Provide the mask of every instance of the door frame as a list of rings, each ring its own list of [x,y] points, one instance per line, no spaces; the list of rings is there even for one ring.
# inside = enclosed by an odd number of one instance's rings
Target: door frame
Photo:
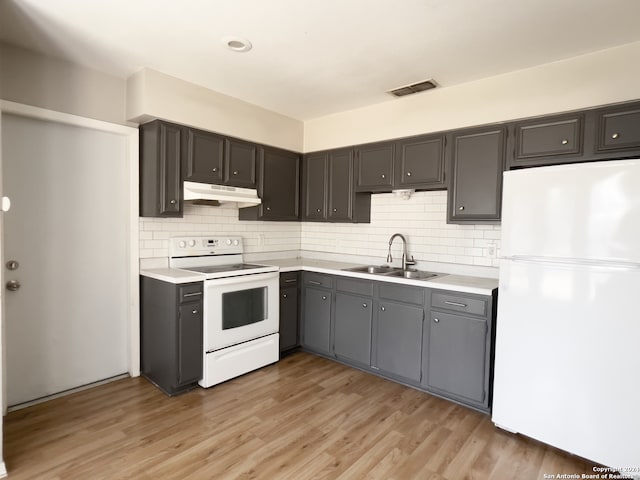
[[[128,346],[128,372],[130,376],[135,377],[140,375],[140,337],[139,276],[139,136],[137,128],[50,110],[0,99],[0,114],[10,114],[106,132],[124,136],[128,145],[126,160],[128,164],[127,174],[129,187],[128,232],[127,250],[128,254],[128,297],[127,320]],[[0,344],[0,374],[2,378],[2,390],[1,394],[3,410],[6,413],[6,365],[4,328],[5,324],[3,295],[0,293],[0,309],[2,332],[2,338]],[[4,232],[0,227],[0,252],[3,244]],[[2,127],[0,116],[0,140]],[[2,167],[2,160],[0,155],[0,172]]]

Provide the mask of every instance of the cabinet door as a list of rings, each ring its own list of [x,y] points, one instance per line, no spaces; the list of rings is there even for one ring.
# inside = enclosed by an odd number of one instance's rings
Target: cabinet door
[[[180,165],[182,154],[182,128],[168,124],[160,124],[159,174],[159,199],[160,205],[159,212],[160,216],[182,216],[182,185],[180,179]]]
[[[303,343],[305,347],[318,352],[326,354],[330,354],[330,335],[331,313],[331,292],[327,290],[305,287],[304,295],[303,314],[303,338]]]
[[[337,222],[351,222],[353,218],[354,185],[353,170],[353,151],[350,149],[331,152],[328,155],[328,206],[327,217],[330,221]]]
[[[304,207],[303,220],[322,220],[326,218],[326,206],[327,156],[325,153],[308,155],[304,157],[303,172],[303,203]]]
[[[458,398],[480,404],[484,404],[487,399],[486,365],[489,360],[487,354],[487,319],[479,319],[438,312],[430,312],[430,330],[428,348],[428,364],[427,387]]]
[[[356,190],[364,192],[387,191],[391,191],[393,180],[393,170],[394,154],[395,150],[393,141],[362,146],[357,149],[357,179]]]
[[[419,307],[387,301],[380,301],[377,307],[374,336],[374,348],[372,366],[382,371],[415,382],[419,382],[421,378],[422,348],[422,335],[424,312],[423,308]]]
[[[470,223],[486,221],[494,222],[500,220],[500,214],[502,187],[502,175],[504,163],[506,132],[505,126],[486,129],[480,129],[458,133],[453,135],[452,143],[451,176],[448,200],[448,223]]]
[[[598,111],[597,116],[597,131],[596,150],[598,153],[615,152],[630,152],[640,154],[640,104],[636,103],[631,105],[612,107]]]
[[[225,184],[245,188],[256,188],[256,173],[257,145],[239,140],[228,138],[225,141],[225,161],[224,178]]]
[[[441,189],[446,188],[444,174],[445,168],[445,139],[444,135],[411,138],[396,142],[396,154],[394,170],[394,186],[400,188],[435,189]]]
[[[202,376],[203,352],[203,320],[201,304],[199,301],[198,303],[186,304],[179,307],[179,311],[177,328],[178,340],[178,384],[191,383],[199,380]]]
[[[279,329],[280,347],[280,352],[285,351],[298,346],[298,291],[297,286],[291,286],[280,289],[280,325]]]
[[[372,316],[372,299],[365,297],[340,293],[336,293],[335,306],[334,335],[334,352],[336,356],[353,361],[368,367],[370,363]]]
[[[583,145],[584,115],[576,115],[553,117],[515,123],[515,150],[511,165],[515,166],[519,165],[526,166],[547,165],[579,161],[583,159]]]
[[[187,152],[184,170],[184,180],[204,183],[223,184],[223,169],[224,137],[212,133],[190,128],[187,131]]]

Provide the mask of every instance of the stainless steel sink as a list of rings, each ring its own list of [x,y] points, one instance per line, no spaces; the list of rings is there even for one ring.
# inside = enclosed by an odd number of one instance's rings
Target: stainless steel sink
[[[349,271],[362,273],[379,274],[386,275],[397,271],[401,271],[401,269],[384,265],[378,266],[363,266],[355,267],[344,269],[345,271]]]
[[[347,268],[343,270],[353,272],[375,274],[390,277],[400,277],[410,279],[416,279],[420,280],[425,279],[434,278],[440,275],[432,272],[416,270],[417,269],[410,269],[402,270],[401,268],[386,266],[388,265],[380,265],[376,266],[362,266]]]
[[[401,277],[409,279],[416,279],[421,280],[425,279],[434,278],[440,275],[432,272],[416,270],[412,269],[405,270],[399,270],[386,274],[386,276],[392,276]]]

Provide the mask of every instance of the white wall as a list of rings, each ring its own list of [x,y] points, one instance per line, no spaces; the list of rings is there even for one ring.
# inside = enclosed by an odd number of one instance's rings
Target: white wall
[[[0,42],[0,98],[18,103],[35,106],[52,110],[115,123],[126,124],[125,114],[126,88],[125,80],[98,71],[46,56],[18,47]]]
[[[309,152],[330,148],[483,124],[570,110],[640,98],[640,41],[631,44],[561,61],[451,87],[445,87],[375,105],[323,117],[305,122],[304,139],[304,151]]]
[[[132,121],[143,123],[155,117],[260,143],[302,152],[303,128],[302,122],[243,101],[150,69],[144,69],[129,78],[127,94],[127,118]]]

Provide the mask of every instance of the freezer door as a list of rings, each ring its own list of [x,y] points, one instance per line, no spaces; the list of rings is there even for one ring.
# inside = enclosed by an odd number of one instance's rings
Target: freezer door
[[[640,317],[637,306],[637,298],[640,291],[640,270],[583,266],[574,266],[506,261],[501,268],[500,291],[497,310],[495,371],[492,421],[497,425],[514,432],[518,432],[572,453],[609,466],[640,466],[640,449],[637,442],[640,429],[640,410],[637,405],[640,394],[640,356],[638,346],[640,335]]]
[[[501,253],[503,257],[523,256],[590,259],[623,262],[640,263],[640,168],[640,159],[566,165],[510,171],[504,174]]]

